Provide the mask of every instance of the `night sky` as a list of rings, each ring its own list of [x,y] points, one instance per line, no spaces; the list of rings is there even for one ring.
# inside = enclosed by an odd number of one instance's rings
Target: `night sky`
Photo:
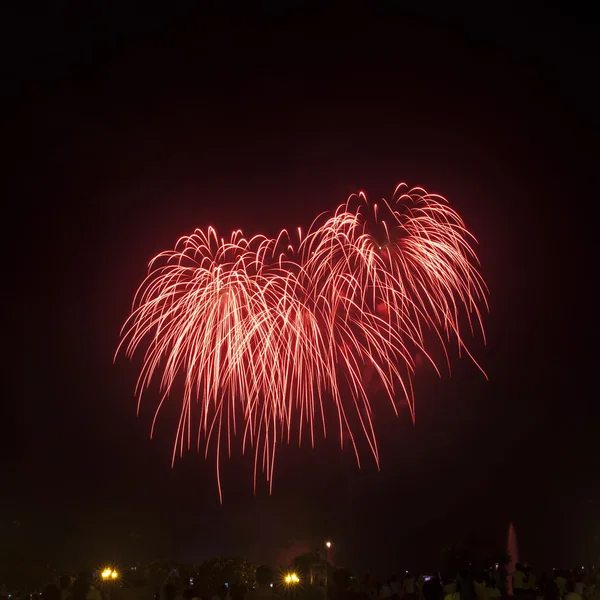
[[[597,198],[596,111],[592,36],[596,26],[590,15],[560,14],[531,1],[528,14],[503,8],[468,14],[451,3],[446,13],[327,10],[312,13],[279,8],[215,14],[179,10],[146,15],[117,4],[62,1],[39,13],[13,14],[6,63],[9,100],[7,183],[3,206],[5,353],[3,409],[1,533],[27,540],[29,551],[68,566],[162,556],[198,561],[218,553],[245,554],[256,560],[275,562],[292,545],[302,550],[330,536],[337,546],[337,562],[387,575],[401,567],[437,567],[442,546],[474,534],[502,545],[511,520],[516,526],[522,558],[545,568],[600,556],[599,412],[592,338],[596,325],[594,206]],[[150,258],[196,227],[213,225],[226,234],[239,226],[250,234],[308,225],[318,213],[334,208],[352,192],[364,189],[370,198],[389,197],[400,180],[446,196],[478,239],[483,272],[490,289],[490,313],[485,320],[488,344],[475,340],[471,346],[490,379],[486,381],[471,362],[454,357],[452,379],[423,368],[416,379],[417,419],[414,427],[406,410],[396,419],[386,400],[376,397],[381,472],[366,451],[359,472],[350,448],[341,452],[334,438],[310,448],[282,447],[272,497],[262,480],[253,496],[251,457],[236,456],[223,467],[224,505],[219,505],[214,462],[190,452],[171,469],[170,458],[177,406],[161,420],[154,440],[148,440],[156,389],[137,416],[133,392],[140,360],[113,359],[121,327]]]

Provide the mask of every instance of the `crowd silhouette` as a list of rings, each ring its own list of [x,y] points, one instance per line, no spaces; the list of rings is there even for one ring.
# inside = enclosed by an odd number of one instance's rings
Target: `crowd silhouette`
[[[213,582],[212,590],[195,582],[192,576],[183,581],[174,568],[156,590],[144,580],[131,585],[121,579],[109,585],[103,585],[97,574],[81,573],[75,578],[65,575],[50,583],[41,590],[32,592],[24,598],[20,591],[8,591],[4,585],[0,593],[0,600],[262,600],[293,595],[294,600],[437,600],[495,600],[513,596],[528,600],[600,600],[600,574],[595,567],[561,570],[537,574],[531,567],[517,563],[510,576],[498,563],[490,568],[476,570],[469,568],[460,569],[455,573],[422,573],[417,575],[404,571],[401,576],[393,575],[383,581],[374,579],[369,572],[359,579],[344,569],[334,569],[329,565],[331,575],[324,578],[304,576],[286,580],[281,571],[276,571],[267,566],[258,566],[251,583]]]

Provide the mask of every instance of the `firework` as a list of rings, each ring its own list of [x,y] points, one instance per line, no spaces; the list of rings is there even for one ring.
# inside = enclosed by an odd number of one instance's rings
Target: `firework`
[[[293,240],[285,229],[274,240],[260,235],[248,239],[238,230],[225,240],[212,228],[181,238],[173,250],[161,253],[150,262],[148,275],[135,296],[132,314],[123,327],[120,348],[130,357],[140,346],[146,349],[136,389],[139,409],[143,394],[155,376],[160,378],[161,399],[151,427],[172,391],[182,385],[180,416],[171,460],[195,443],[206,454],[215,447],[217,480],[221,498],[220,461],[224,452],[231,456],[234,437],[240,439],[242,453],[250,446],[254,453],[254,486],[260,467],[272,487],[276,446],[297,431],[299,443],[306,434],[314,446],[316,435],[327,435],[329,406],[333,406],[341,445],[349,437],[360,466],[355,434],[361,430],[378,465],[379,459],[365,372],[369,371],[381,384],[396,414],[399,402],[406,400],[414,420],[415,408],[412,381],[415,370],[415,356],[418,351],[440,372],[426,346],[432,332],[440,342],[448,364],[451,343],[474,360],[466,347],[459,322],[468,324],[470,334],[483,330],[481,309],[487,309],[487,291],[471,244],[475,241],[458,215],[442,197],[400,185],[389,202],[370,204],[364,194],[354,195],[334,212],[317,218],[304,236],[299,229]]]

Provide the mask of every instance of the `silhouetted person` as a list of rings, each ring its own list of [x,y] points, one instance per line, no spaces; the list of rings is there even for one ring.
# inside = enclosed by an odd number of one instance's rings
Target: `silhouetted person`
[[[503,597],[500,590],[497,586],[495,579],[492,579],[487,582],[487,592],[486,596],[488,600],[498,600]]]
[[[391,598],[392,594],[391,584],[391,580],[389,579],[383,583],[380,589],[380,594],[378,595],[382,598],[387,600]]]
[[[560,600],[560,593],[559,586],[554,581],[550,581],[545,587],[543,593],[543,600]]]
[[[467,569],[464,569],[459,572],[457,580],[457,591],[459,592],[461,600],[475,600],[475,593],[472,576],[471,572]]]
[[[538,587],[541,595],[543,596],[545,588],[549,581],[549,578],[547,572],[542,572],[538,582]]]
[[[525,592],[525,581],[526,575],[524,570],[521,564],[517,563],[515,566],[515,570],[512,574],[512,578],[513,594],[516,596],[523,595]]]
[[[61,591],[56,584],[49,584],[43,589],[42,594],[42,600],[61,600]]]
[[[555,580],[554,580],[557,585],[559,590],[559,594],[561,598],[566,594],[566,586],[569,575],[561,569],[556,572]]]
[[[506,597],[508,592],[507,585],[507,581],[508,575],[507,566],[504,562],[501,563],[497,572],[497,576],[496,580],[497,586],[501,593],[502,597]]]
[[[536,575],[533,571],[529,565],[525,570],[526,577],[524,586],[527,594],[532,595],[535,597],[537,588],[537,579]]]
[[[353,600],[360,597],[358,594],[354,594],[350,589],[351,573],[345,569],[336,569],[332,575],[331,580],[332,585],[329,594],[332,600]],[[362,597],[366,600],[368,597],[367,593]]]
[[[371,573],[367,572],[364,577],[363,582],[363,586],[367,593],[368,597],[375,597],[376,595],[377,584],[373,579]]]
[[[571,579],[566,583],[566,594],[564,600],[582,600],[582,596],[576,592],[575,587],[575,581]]]
[[[100,592],[92,584],[92,577],[90,573],[82,572],[75,580],[71,588],[70,600],[102,600]]]
[[[438,577],[431,577],[430,579],[424,582],[422,589],[422,593],[425,600],[442,600],[443,594],[443,589],[440,581]]]
[[[397,576],[393,575],[390,580],[390,585],[392,593],[392,598],[399,598],[400,594],[400,583]]]
[[[487,587],[485,573],[482,571],[478,571],[475,575],[473,579],[473,584],[475,595],[477,600],[486,600],[487,594]]]
[[[67,600],[70,594],[71,581],[71,577],[68,575],[63,575],[59,578],[58,585],[60,596],[60,600]]]

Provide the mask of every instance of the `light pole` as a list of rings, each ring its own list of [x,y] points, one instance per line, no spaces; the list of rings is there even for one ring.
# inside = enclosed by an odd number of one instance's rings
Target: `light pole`
[[[330,550],[332,546],[331,541],[327,540],[325,543],[326,548],[325,575],[325,600],[327,600],[328,594],[328,574],[330,558]]]
[[[114,582],[116,583],[119,577],[119,573],[115,568],[107,567],[102,570],[101,575],[102,581],[105,583],[109,583]],[[110,598],[111,593],[110,589],[106,590],[108,598]]]

